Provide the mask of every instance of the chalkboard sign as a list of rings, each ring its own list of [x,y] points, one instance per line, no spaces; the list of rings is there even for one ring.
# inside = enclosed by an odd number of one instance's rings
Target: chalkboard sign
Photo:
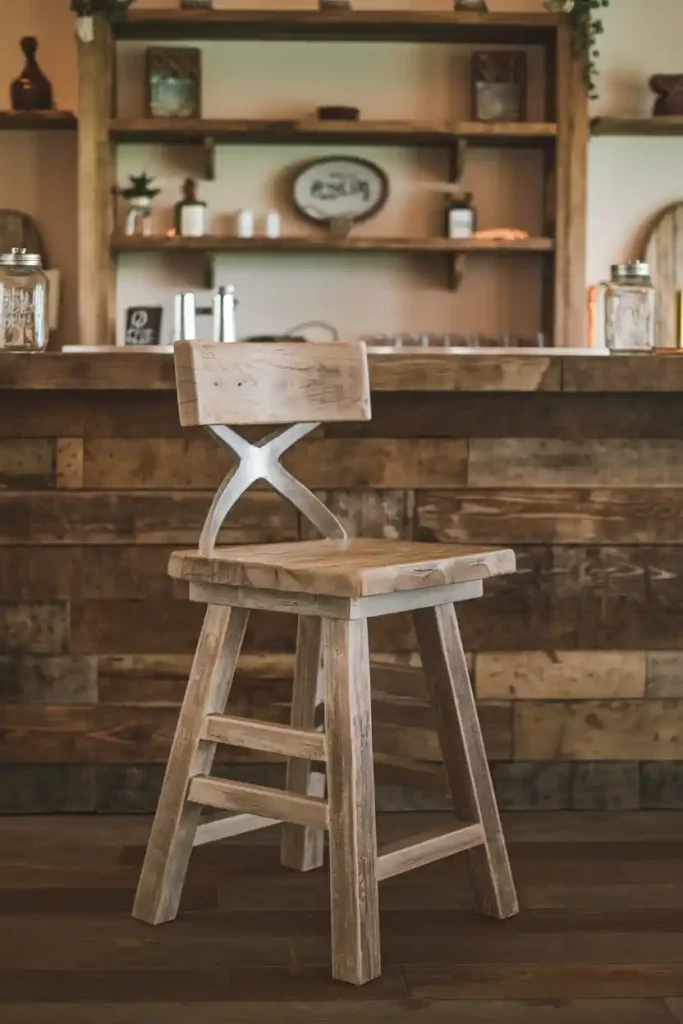
[[[136,346],[152,346],[159,345],[161,341],[161,331],[163,307],[133,307],[126,310],[125,345]]]

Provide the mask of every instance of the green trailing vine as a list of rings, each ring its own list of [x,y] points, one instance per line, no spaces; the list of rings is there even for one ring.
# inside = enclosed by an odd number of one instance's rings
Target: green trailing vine
[[[600,55],[598,47],[598,39],[604,32],[604,24],[601,18],[596,16],[601,9],[609,7],[611,0],[575,0],[575,4],[571,15],[574,28],[574,45],[575,55],[585,61],[586,82],[591,99],[596,99],[598,95],[596,81],[598,74],[597,62]]]

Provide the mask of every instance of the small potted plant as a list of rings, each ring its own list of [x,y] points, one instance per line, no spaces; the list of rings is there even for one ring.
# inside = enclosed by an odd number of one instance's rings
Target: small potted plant
[[[129,208],[126,223],[126,235],[130,236],[137,235],[149,236],[151,232],[151,202],[159,194],[160,190],[152,187],[155,180],[144,171],[141,175],[130,175],[130,183],[127,187],[116,190],[129,204]]]

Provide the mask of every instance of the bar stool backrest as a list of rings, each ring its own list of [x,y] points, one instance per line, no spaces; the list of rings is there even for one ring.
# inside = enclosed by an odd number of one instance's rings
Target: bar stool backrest
[[[230,448],[239,460],[222,482],[214,498],[199,541],[199,552],[210,558],[221,526],[238,499],[257,480],[265,480],[301,512],[324,537],[344,540],[347,535],[342,525],[314,493],[281,465],[280,458],[294,443],[314,430],[320,423],[362,421],[371,419],[369,375],[366,348],[363,342],[304,343],[296,342],[226,344],[195,341],[176,342],[174,352],[180,421],[183,426],[205,426],[218,441]],[[294,424],[271,434],[253,445],[229,426],[289,424]]]
[[[355,421],[369,420],[371,416],[369,378],[365,345],[361,342],[308,343],[297,342],[217,344],[197,341],[177,342],[174,349],[179,411],[182,425],[239,425]]]

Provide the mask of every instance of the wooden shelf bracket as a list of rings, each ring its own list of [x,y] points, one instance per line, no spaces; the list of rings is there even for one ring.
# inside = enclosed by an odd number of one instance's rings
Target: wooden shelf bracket
[[[216,180],[216,140],[212,137],[206,137],[203,141],[204,165],[204,174],[205,180],[211,182]]]
[[[447,286],[448,290],[455,293],[460,288],[463,279],[466,260],[465,254],[457,254],[448,259],[447,265],[448,271]]]
[[[468,144],[467,140],[460,138],[449,149],[448,182],[454,184],[459,184],[463,176],[465,168],[468,149]]]

